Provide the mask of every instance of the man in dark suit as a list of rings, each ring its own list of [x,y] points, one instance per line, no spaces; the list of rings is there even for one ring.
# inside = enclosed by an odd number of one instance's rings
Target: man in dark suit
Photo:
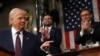
[[[94,36],[96,36],[95,32],[95,28],[97,28],[96,24],[98,23],[93,23],[92,20],[92,12],[91,14],[90,10],[86,9],[83,9],[81,12],[80,17],[81,15],[81,21],[82,19],[81,24],[81,28],[78,34],[77,35],[76,40],[76,44],[83,44],[81,45],[91,44],[95,43],[97,40],[98,39]]]
[[[28,19],[27,12],[22,9],[18,8],[15,8],[11,10],[9,14],[9,23],[11,26],[11,28],[7,30],[1,31],[0,34],[0,46],[1,46],[15,52],[15,55],[13,56],[38,56],[38,54],[39,44],[38,46],[39,42],[37,36],[24,30],[26,22],[27,17]],[[17,37],[17,32],[20,32],[18,34],[19,34],[18,38],[19,36],[19,41],[17,44],[16,40],[17,42],[18,40],[16,39]],[[18,43],[20,45],[17,45]],[[18,47],[19,46],[21,47]]]
[[[60,48],[60,45],[62,40],[62,33],[61,33],[61,30],[58,28],[53,27],[53,21],[52,21],[52,16],[50,14],[47,14],[43,17],[42,22],[43,23],[43,26],[40,29],[38,36],[39,36],[41,43],[43,43],[46,44],[48,41],[53,41],[53,43],[50,44],[49,51],[51,54],[61,53],[61,48]],[[46,47],[40,49],[42,49],[42,54],[44,52],[44,55],[41,56],[45,56],[47,52],[48,53],[47,51],[48,51],[48,48]],[[44,43],[45,41],[46,43]],[[47,42],[46,42],[47,41]]]

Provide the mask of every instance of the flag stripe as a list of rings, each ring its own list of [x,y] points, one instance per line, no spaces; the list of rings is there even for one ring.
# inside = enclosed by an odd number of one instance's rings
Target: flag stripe
[[[66,48],[70,48],[70,44],[69,40],[70,42],[69,36],[69,32],[65,32],[65,35],[66,39],[65,37],[66,44]],[[67,36],[67,37],[66,38],[66,36]]]
[[[99,4],[98,2],[97,4],[97,0],[92,0],[93,9],[94,17],[94,21],[96,22],[100,21],[99,18],[98,9],[100,9],[98,5],[100,5],[100,1],[100,0],[98,0]],[[99,12],[100,12],[100,11],[99,10]]]
[[[98,8],[99,16],[98,14],[99,18],[98,16],[100,22],[100,0],[97,0]]]
[[[69,31],[71,32],[67,32],[66,31],[65,36],[67,36],[65,39],[66,43],[66,47],[69,48],[79,48],[79,46],[75,44],[75,40],[76,36],[75,38],[77,31]]]
[[[74,41],[75,47],[77,49],[79,49],[79,45],[75,44],[75,41]],[[74,37],[75,35],[74,39],[75,40],[76,36],[77,32],[75,29],[74,33]]]
[[[74,43],[75,45],[74,40],[74,31],[70,31],[69,33],[70,43],[70,48],[75,48],[75,46]]]

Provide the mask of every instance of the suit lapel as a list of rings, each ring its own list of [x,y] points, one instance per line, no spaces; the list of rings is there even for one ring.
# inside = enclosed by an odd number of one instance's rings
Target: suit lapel
[[[23,46],[22,44],[23,48],[22,46],[23,50],[25,47],[29,47],[27,45],[27,43],[30,44],[28,43],[30,38],[29,37],[27,33],[25,32],[27,31],[23,31]]]
[[[25,31],[23,31],[23,47],[25,44],[26,41],[27,43],[27,33],[26,35]]]
[[[7,47],[13,51],[14,51],[14,47],[12,39],[12,36],[11,29],[7,31],[6,36],[7,40],[6,38],[5,40],[7,44]]]
[[[54,36],[55,32],[55,28],[53,26],[50,31],[50,36]]]

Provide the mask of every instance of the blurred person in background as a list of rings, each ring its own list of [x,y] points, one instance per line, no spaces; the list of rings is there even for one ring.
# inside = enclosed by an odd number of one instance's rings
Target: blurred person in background
[[[41,56],[45,56],[48,53],[48,49],[49,49],[49,53],[51,53],[51,54],[57,54],[57,53],[61,53],[62,52],[60,47],[62,41],[62,33],[61,33],[61,30],[58,28],[57,27],[53,27],[53,20],[52,20],[52,16],[50,14],[47,14],[43,16],[42,23],[44,25],[42,27],[40,27],[39,34],[38,35],[40,39],[40,41],[41,43],[44,43],[43,46],[45,46],[46,45],[46,42],[49,47],[49,48],[48,47],[43,47],[43,48],[41,48],[42,50],[39,51],[43,54]],[[44,42],[45,42],[45,43]],[[42,46],[41,46],[42,47]]]
[[[80,29],[78,34],[77,35],[76,40],[76,44],[81,44],[83,46],[96,43],[97,40],[98,42],[98,38],[96,36],[98,35],[96,34],[97,30],[95,30],[99,27],[97,27],[100,23],[98,22],[93,22],[92,15],[91,11],[88,9],[82,9],[80,14],[81,20],[81,29]]]

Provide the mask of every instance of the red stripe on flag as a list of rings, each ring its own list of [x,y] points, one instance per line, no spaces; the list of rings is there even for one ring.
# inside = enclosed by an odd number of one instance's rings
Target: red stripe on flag
[[[65,32],[65,38],[66,44],[66,48],[70,48],[70,41],[69,36],[69,32]]]
[[[100,0],[97,0],[98,9],[99,15],[99,19],[100,17]]]
[[[77,32],[75,29],[74,34],[74,40],[75,40]],[[79,49],[79,45],[75,44],[75,48],[78,49]],[[74,41],[74,43],[75,43],[75,42]]]

